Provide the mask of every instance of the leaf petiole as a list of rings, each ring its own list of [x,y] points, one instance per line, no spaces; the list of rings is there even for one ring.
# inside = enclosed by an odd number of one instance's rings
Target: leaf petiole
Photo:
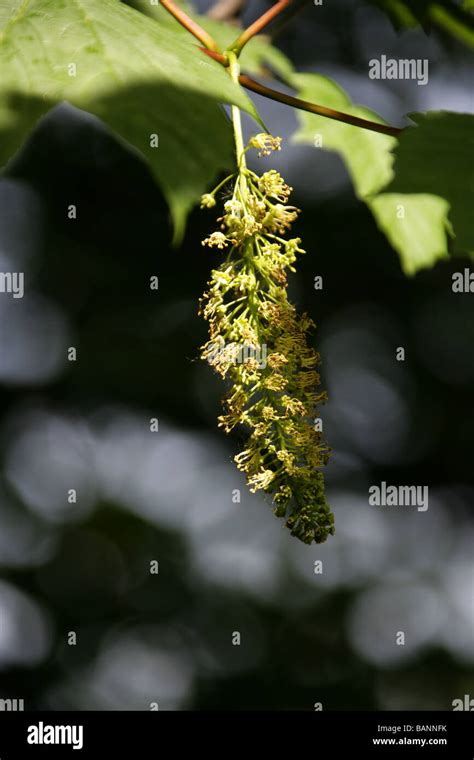
[[[160,0],[162,6],[185,28],[209,50],[216,52],[219,52],[219,47],[213,37],[190,17],[171,0]]]

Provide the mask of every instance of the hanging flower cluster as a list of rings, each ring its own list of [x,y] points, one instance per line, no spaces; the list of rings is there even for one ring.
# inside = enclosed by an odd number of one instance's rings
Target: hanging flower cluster
[[[262,490],[273,495],[275,515],[284,518],[292,534],[306,543],[322,543],[334,530],[334,519],[325,498],[322,467],[328,460],[329,452],[315,423],[318,405],[326,400],[326,393],[317,391],[319,354],[307,344],[307,334],[314,324],[306,314],[299,316],[287,297],[287,271],[293,272],[297,256],[304,253],[300,238],[284,238],[300,210],[288,204],[291,189],[276,170],[269,170],[259,177],[242,162],[238,172],[202,198],[202,207],[211,208],[216,205],[216,194],[224,185],[233,183],[233,194],[224,204],[224,214],[219,218],[220,228],[203,241],[203,245],[223,250],[226,260],[212,273],[208,289],[201,300],[200,312],[209,323],[209,340],[202,348],[202,356],[230,385],[219,424],[228,433],[240,424],[251,430],[245,449],[235,457],[236,465],[245,473],[251,492]],[[246,149],[255,148],[262,157],[280,149],[281,139],[260,133],[251,139]]]

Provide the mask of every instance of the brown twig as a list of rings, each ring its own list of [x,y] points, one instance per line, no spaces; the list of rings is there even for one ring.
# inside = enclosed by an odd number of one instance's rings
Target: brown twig
[[[355,126],[361,128],[395,137],[401,133],[403,129],[379,123],[332,109],[325,106],[305,101],[295,97],[278,91],[261,84],[246,75],[239,75],[239,82],[243,87],[275,101],[288,105],[292,107]],[[201,51],[223,65],[228,66],[228,58],[224,55],[204,48],[200,48]]]
[[[378,123],[342,112],[317,104],[302,100],[267,87],[259,83],[245,75],[240,75],[239,80],[240,84],[246,88],[266,97],[293,107],[302,110],[365,129],[376,132],[396,137],[403,131],[402,129]]]
[[[218,52],[219,48],[215,40],[198,24],[192,19],[180,8],[171,0],[160,0],[161,3],[166,10],[185,28],[209,50]]]

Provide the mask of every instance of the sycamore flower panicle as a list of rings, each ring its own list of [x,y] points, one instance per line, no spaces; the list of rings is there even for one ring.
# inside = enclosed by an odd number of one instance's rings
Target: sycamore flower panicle
[[[304,253],[299,238],[283,238],[300,211],[287,203],[291,190],[278,172],[271,170],[259,176],[243,164],[235,178],[231,198],[225,202],[219,230],[211,234],[202,244],[220,249],[227,248],[224,262],[212,272],[209,286],[200,303],[200,312],[209,323],[209,340],[202,348],[202,356],[230,385],[219,424],[228,433],[241,424],[250,431],[246,447],[235,458],[236,466],[245,473],[251,491],[261,490],[272,495],[275,514],[285,519],[290,532],[306,543],[321,543],[334,532],[334,520],[325,498],[322,468],[327,462],[330,451],[314,423],[319,405],[326,400],[326,394],[315,390],[319,383],[317,368],[320,356],[308,343],[308,333],[315,325],[306,314],[298,315],[287,296],[287,271],[294,271],[295,258]],[[281,140],[262,133],[251,139],[248,147],[256,148],[262,156],[280,148]],[[203,206],[212,206],[207,199],[215,194],[203,196]]]

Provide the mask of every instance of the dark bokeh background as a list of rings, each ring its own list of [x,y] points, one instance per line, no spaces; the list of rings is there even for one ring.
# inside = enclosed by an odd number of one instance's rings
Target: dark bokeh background
[[[356,200],[337,156],[286,142],[276,164],[295,188],[295,202],[305,210],[296,230],[308,251],[291,283],[292,299],[319,324],[314,339],[323,361],[322,376],[331,398],[323,413],[325,435],[335,450],[327,472],[328,496],[336,515],[337,535],[322,546],[305,547],[289,535],[263,498],[250,495],[231,460],[243,437],[226,438],[216,427],[222,385],[197,357],[207,331],[196,313],[198,299],[219,256],[202,248],[199,241],[213,226],[213,212],[194,212],[182,248],[172,250],[167,208],[146,167],[90,117],[64,105],[48,115],[0,183],[0,270],[26,272],[26,298],[0,297],[0,565],[0,697],[24,698],[26,709],[148,709],[153,701],[162,709],[310,709],[319,701],[325,709],[451,709],[453,699],[474,694],[473,578],[474,296],[451,293],[451,274],[470,262],[453,259],[408,280],[401,272],[397,255],[378,231],[368,209]],[[277,38],[280,45],[300,68],[334,75],[356,101],[372,107],[394,124],[408,111],[428,109],[473,110],[468,87],[469,54],[454,41],[412,30],[398,37],[381,11],[369,6],[339,0],[308,11]],[[413,82],[372,82],[367,75],[367,60],[380,54],[430,59],[430,83],[424,88]],[[381,482],[430,486],[429,510],[368,506],[368,487]],[[259,99],[258,105],[273,132],[289,138],[297,123],[290,109]],[[323,275],[323,292],[313,290],[314,275]],[[78,220],[67,219],[68,204],[77,205]],[[148,288],[151,275],[159,275],[159,291]],[[66,360],[69,346],[77,347],[77,362]],[[398,346],[406,348],[406,362],[395,361]],[[150,433],[150,418],[159,419],[159,433]],[[77,489],[77,504],[68,503],[68,489]],[[396,632],[405,631],[405,646],[396,646]],[[266,5],[250,3],[249,19]],[[323,574],[314,574],[314,561],[323,560]],[[152,560],[159,561],[159,575],[149,574]],[[241,646],[231,645],[234,631],[241,632]],[[241,504],[231,501],[235,488],[241,489]],[[69,631],[77,634],[76,646],[68,644]]]

